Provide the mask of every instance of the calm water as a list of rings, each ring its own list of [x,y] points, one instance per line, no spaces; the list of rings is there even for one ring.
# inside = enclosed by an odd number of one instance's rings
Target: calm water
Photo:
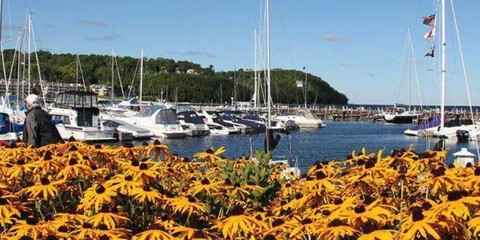
[[[420,152],[428,149],[432,149],[437,141],[436,139],[429,140],[422,138],[410,137],[403,135],[403,131],[413,125],[400,125],[377,123],[351,122],[341,122],[325,121],[328,127],[320,129],[293,131],[291,136],[292,150],[292,155],[297,157],[302,171],[319,159],[320,161],[329,160],[342,160],[354,150],[360,151],[362,147],[366,147],[367,153],[384,149],[384,153],[389,153],[394,149],[408,148],[409,145],[413,144],[415,151]],[[161,139],[162,143],[166,144],[169,148],[171,153],[178,153],[180,156],[192,158],[195,153],[204,151],[210,147],[218,148],[224,146],[227,150],[224,155],[229,158],[233,158],[250,155],[250,138],[252,140],[254,148],[263,150],[264,134],[252,137],[239,134],[240,135],[216,136],[210,136],[198,138],[172,139]],[[476,153],[476,146],[474,142],[460,144],[455,141],[447,141],[446,146],[450,148],[449,157],[447,163],[453,162],[452,154],[458,151],[463,147],[468,148],[470,152]],[[274,151],[274,155],[279,155],[288,156],[288,140],[287,136],[283,134],[279,144]]]

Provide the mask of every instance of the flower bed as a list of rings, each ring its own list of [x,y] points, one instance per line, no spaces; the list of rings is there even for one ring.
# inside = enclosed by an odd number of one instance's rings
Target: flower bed
[[[116,147],[84,144],[79,142],[68,142],[36,149],[26,148],[21,144],[0,148],[0,239],[251,239],[388,239],[399,238],[408,239],[475,238],[480,232],[480,167],[457,168],[443,164],[444,152],[429,151],[419,154],[410,149],[397,151],[385,156],[380,152],[372,154],[352,152],[344,161],[315,163],[300,180],[287,175],[288,180],[282,176],[282,167],[268,165],[269,155],[256,153],[256,161],[245,159],[230,160],[222,158],[223,148],[197,154],[193,160],[169,154],[168,147],[157,142],[151,145]]]

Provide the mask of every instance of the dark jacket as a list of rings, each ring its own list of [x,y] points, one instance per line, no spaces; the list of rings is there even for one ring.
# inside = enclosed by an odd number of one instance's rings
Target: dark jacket
[[[56,127],[52,122],[52,116],[39,107],[34,107],[27,111],[24,127],[23,136],[23,140],[28,146],[39,147],[54,143],[60,142],[62,139]]]

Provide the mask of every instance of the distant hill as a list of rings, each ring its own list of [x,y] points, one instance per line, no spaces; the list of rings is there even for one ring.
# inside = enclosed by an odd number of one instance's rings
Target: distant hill
[[[181,101],[201,103],[216,103],[229,101],[234,94],[234,83],[237,87],[237,100],[246,102],[252,98],[253,90],[253,72],[243,70],[224,72],[215,72],[213,65],[203,68],[198,64],[187,61],[177,61],[158,57],[160,58],[144,58],[144,99],[152,99],[160,98],[163,91],[163,96],[171,101]],[[73,83],[75,82],[77,65],[75,54],[53,54],[47,51],[39,51],[38,55],[43,79],[47,81]],[[300,71],[276,69],[272,71],[272,96],[274,103],[303,104],[303,90],[295,86],[295,80],[304,80],[304,73]],[[111,84],[112,74],[112,56],[91,54],[92,55],[80,55],[80,60],[84,77],[87,84]],[[326,82],[319,77],[308,74],[308,81],[309,85],[307,93],[309,103],[326,104],[348,104],[348,98],[334,89]],[[138,71],[139,58],[125,57],[117,57],[118,70],[126,92],[135,75],[135,81],[132,86],[132,90],[137,93],[139,80]],[[11,68],[14,50],[10,49],[4,51],[6,62],[7,70]],[[37,78],[36,62],[32,60],[32,78]],[[115,69],[115,85],[119,87],[117,69]],[[16,61],[12,69],[19,69]],[[13,71],[13,78],[17,78],[17,71]]]

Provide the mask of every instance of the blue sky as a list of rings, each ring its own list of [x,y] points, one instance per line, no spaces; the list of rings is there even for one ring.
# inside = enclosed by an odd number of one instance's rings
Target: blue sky
[[[408,103],[407,91],[410,72],[403,70],[409,66],[405,53],[407,27],[411,27],[419,80],[419,86],[423,103],[438,104],[440,100],[438,61],[424,56],[432,44],[422,38],[429,28],[421,23],[421,17],[432,14],[434,7],[433,0],[410,0],[396,1],[374,0],[271,0],[272,44],[272,68],[301,69],[305,66],[309,72],[321,77],[350,98],[350,103],[369,104]],[[27,7],[33,12],[33,18],[38,47],[56,53],[109,54],[113,48],[118,55],[138,57],[142,47],[147,57],[160,57],[197,62],[206,67],[211,64],[218,70],[249,69],[253,68],[253,29],[261,27],[260,0],[144,0],[140,1],[112,0],[55,1],[51,0],[4,0],[3,39],[6,49],[13,46],[11,39],[16,40],[17,34],[13,29],[23,26]],[[480,1],[455,1],[455,8],[459,24],[472,97],[474,105],[480,105],[480,72],[478,68],[480,53],[478,24],[480,20]],[[449,41],[447,105],[468,105],[458,50],[453,30],[447,33]],[[412,103],[419,104],[417,86],[413,84]],[[438,45],[436,53],[441,52]]]

